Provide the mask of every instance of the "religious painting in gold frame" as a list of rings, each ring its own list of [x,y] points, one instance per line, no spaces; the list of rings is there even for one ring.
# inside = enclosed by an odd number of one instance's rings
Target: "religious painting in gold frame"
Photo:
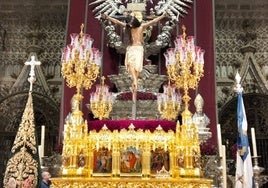
[[[171,170],[170,169],[170,153],[167,149],[167,151],[163,148],[161,147],[157,147],[159,148],[155,148],[155,150],[151,150],[150,163],[150,172],[152,176],[154,176],[160,171],[164,169],[167,171]]]
[[[99,150],[94,150],[93,159],[93,176],[111,176],[112,170],[112,151],[110,150],[106,147],[101,147],[103,148],[99,148]]]
[[[126,148],[121,150],[120,155],[120,176],[142,176],[142,150],[135,148],[137,147],[130,146]]]

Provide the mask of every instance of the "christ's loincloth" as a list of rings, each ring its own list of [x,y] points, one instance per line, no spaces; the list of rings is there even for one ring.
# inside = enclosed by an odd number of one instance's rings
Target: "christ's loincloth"
[[[125,65],[128,72],[130,72],[130,68],[132,67],[135,71],[140,72],[142,71],[143,64],[143,60],[144,52],[143,46],[128,46],[126,50]]]

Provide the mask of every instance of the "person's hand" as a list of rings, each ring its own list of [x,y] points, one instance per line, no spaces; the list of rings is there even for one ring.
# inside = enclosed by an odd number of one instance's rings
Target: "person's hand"
[[[101,19],[105,19],[104,20],[108,19],[108,15],[106,14],[101,14]]]

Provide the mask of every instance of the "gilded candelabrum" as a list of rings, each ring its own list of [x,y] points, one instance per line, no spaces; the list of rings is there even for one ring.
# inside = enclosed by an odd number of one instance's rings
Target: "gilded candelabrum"
[[[62,175],[67,176],[84,175],[88,174],[88,157],[90,153],[90,148],[86,145],[88,132],[88,125],[87,121],[83,119],[83,114],[80,108],[80,104],[83,98],[81,94],[83,88],[89,89],[95,81],[99,73],[99,67],[101,62],[102,54],[96,49],[92,47],[93,39],[87,34],[83,33],[84,26],[82,23],[81,27],[81,31],[79,34],[75,33],[71,34],[71,42],[68,46],[64,48],[62,56],[62,74],[66,81],[67,87],[76,87],[77,93],[72,97],[71,102],[72,110],[66,118],[64,126],[64,135],[62,157]]]
[[[109,88],[108,86],[104,84],[105,77],[103,76],[101,80],[101,84],[96,86],[96,91],[92,93],[91,92],[90,101],[90,108],[95,118],[97,118],[101,120],[107,118],[109,118],[109,115],[112,109],[113,100],[112,98],[112,94],[113,93],[109,92]]]
[[[170,81],[167,86],[166,84],[163,88],[164,88],[164,90],[163,94],[159,94],[157,97],[158,107],[158,111],[160,112],[161,116],[163,119],[172,120],[176,119],[178,115],[180,109],[181,103],[181,98],[180,94],[176,91],[176,88],[170,85]]]
[[[167,50],[164,55],[166,59],[167,73],[171,81],[174,82],[177,88],[182,88],[184,92],[182,99],[183,100],[185,109],[182,113],[183,121],[183,125],[188,125],[191,120],[192,113],[189,110],[189,105],[190,97],[188,91],[190,89],[195,89],[199,83],[200,79],[203,75],[204,57],[204,50],[194,44],[194,37],[190,36],[186,37],[186,27],[182,25],[183,34],[176,38],[175,42],[175,48],[171,48]]]
[[[178,175],[183,176],[201,176],[200,161],[201,157],[200,150],[200,142],[198,138],[197,130],[197,126],[192,122],[192,114],[189,110],[189,102],[191,98],[188,93],[189,89],[195,89],[199,83],[200,79],[203,75],[204,57],[204,51],[199,47],[195,46],[194,41],[194,37],[190,36],[186,37],[186,29],[184,25],[182,28],[183,34],[176,38],[175,42],[175,48],[171,48],[167,50],[164,55],[166,60],[167,73],[171,81],[175,83],[175,86],[179,89],[181,88],[184,92],[182,99],[184,103],[184,110],[182,113],[182,125],[178,123],[176,129],[176,142],[177,142],[175,155],[178,156],[177,161],[177,165],[179,168]]]
[[[81,92],[81,89],[86,88],[84,89],[89,89],[95,81],[99,73],[99,69],[101,62],[102,54],[97,48],[92,48],[92,44],[94,40],[87,34],[83,33],[84,26],[82,23],[80,33],[73,33],[69,36],[71,36],[71,44],[64,48],[62,56],[62,74],[66,81],[67,87],[76,87],[77,91],[77,95],[81,96],[76,98],[82,99]]]

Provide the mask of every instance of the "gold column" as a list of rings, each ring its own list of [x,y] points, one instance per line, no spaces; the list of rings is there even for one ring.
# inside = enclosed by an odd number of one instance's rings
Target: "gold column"
[[[150,161],[151,163],[150,159],[151,153],[150,154],[151,148],[151,146],[148,138],[150,138],[152,134],[151,133],[149,130],[146,130],[145,133],[145,135],[147,135],[146,139],[144,140],[143,151],[142,166],[143,166],[142,171],[142,175],[143,173],[144,177],[149,177],[150,175]]]
[[[112,156],[113,156],[112,167],[113,171],[112,169],[112,175],[115,176],[119,176],[120,172],[120,163],[119,165],[120,157],[119,145],[118,138],[118,130],[115,130],[113,131],[114,135],[114,142],[112,144],[113,151]]]

